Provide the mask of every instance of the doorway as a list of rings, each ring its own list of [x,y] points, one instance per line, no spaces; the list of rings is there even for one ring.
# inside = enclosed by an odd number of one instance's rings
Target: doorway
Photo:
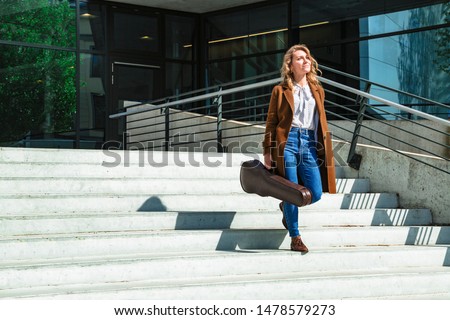
[[[160,64],[155,64],[139,61],[133,61],[122,59],[113,59],[111,66],[111,95],[110,110],[109,114],[113,114],[126,111],[127,107],[131,105],[135,105],[152,101],[161,97],[162,83],[161,84],[162,74]],[[123,137],[126,127],[126,117],[122,117],[117,119],[109,119],[107,129],[107,140],[109,145],[113,145],[121,149],[125,149],[126,147]]]

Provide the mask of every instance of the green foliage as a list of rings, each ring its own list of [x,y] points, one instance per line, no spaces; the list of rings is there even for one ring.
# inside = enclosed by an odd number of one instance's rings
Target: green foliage
[[[0,8],[2,8],[2,15],[0,15],[0,35],[2,40],[9,40],[65,47],[75,48],[76,44],[76,29],[75,10],[70,8],[68,1],[54,0],[0,0]]]
[[[441,28],[437,33],[438,36],[435,41],[437,42],[437,55],[438,59],[436,61],[440,69],[450,75],[450,28]],[[450,2],[446,2],[443,6],[443,15],[445,23],[450,23]]]
[[[450,72],[449,65],[450,60],[449,41],[450,32],[449,28],[441,28],[441,29],[418,32],[411,32],[400,37],[400,47],[401,53],[398,59],[398,73],[400,84],[400,90],[418,95],[429,99],[446,103],[448,98],[448,85]],[[443,21],[448,22],[450,18],[450,5],[447,3],[431,8],[419,8],[412,10],[409,19],[408,29],[414,29],[420,20],[426,25],[442,24]],[[436,106],[431,105],[427,106],[414,106],[414,104],[422,104],[423,101],[399,93],[399,101],[403,104],[413,104],[412,108],[420,110],[424,112],[437,115],[446,118],[448,111]]]
[[[0,134],[0,142],[13,142],[21,139],[27,134],[50,134],[54,132],[67,131],[73,128],[74,116],[76,112],[76,103],[75,68],[76,56],[74,52],[59,50],[41,49],[24,46],[1,45],[0,50],[0,117],[5,125]],[[74,47],[76,39],[75,16],[75,10],[71,9],[67,1],[51,0],[29,0],[25,1],[9,0],[0,0],[0,6],[2,10],[0,17],[0,39],[6,40],[49,45],[70,48]]]

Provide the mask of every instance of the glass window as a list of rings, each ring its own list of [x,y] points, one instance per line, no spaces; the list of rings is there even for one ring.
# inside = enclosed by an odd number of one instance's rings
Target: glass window
[[[209,85],[212,86],[260,75],[271,72],[278,71],[281,66],[284,52],[276,54],[268,55],[258,57],[235,59],[228,61],[211,63],[209,66],[209,74],[210,81]]]
[[[6,0],[1,1],[0,22],[0,39],[30,43],[51,45],[72,48],[76,47],[76,25],[74,1],[55,1],[41,0],[27,1]]]
[[[188,92],[193,90],[193,83],[195,82],[193,78],[193,69],[191,64],[171,63],[166,63],[166,89],[165,95],[168,96],[177,95],[183,93]]]
[[[257,53],[261,53],[265,52],[270,51],[284,50],[288,45],[288,34],[287,29],[278,29],[280,30],[275,30],[263,33],[255,34],[250,35],[249,39],[249,54]]]
[[[384,10],[385,1],[362,0],[358,1],[350,0],[329,0],[325,2],[321,1],[298,0],[294,0],[292,5],[293,25],[296,26],[301,26],[328,21],[332,21],[352,19],[358,16],[367,16],[374,12],[378,12]]]
[[[80,48],[86,50],[105,50],[105,26],[104,28],[105,20],[105,7],[97,4],[82,2],[80,2]]]
[[[264,33],[268,31],[280,30],[281,29],[287,28],[288,15],[287,4],[275,4],[277,5],[263,6],[265,7],[254,8],[248,11],[248,30],[249,34]]]
[[[439,4],[437,5],[409,10],[390,13],[369,17],[364,19],[360,19],[360,23],[366,32],[360,35],[374,35],[392,32],[395,32],[413,29],[431,26],[445,23],[445,4]]]
[[[249,49],[248,40],[248,36],[243,36],[245,37],[226,38],[222,40],[210,41],[208,44],[209,59],[211,60],[242,56],[248,54],[248,47]]]
[[[437,101],[448,102],[448,83],[450,83],[449,60],[441,57],[449,52],[448,37],[450,33],[450,28],[417,32],[394,36],[386,37],[360,42],[361,51],[367,53],[360,58],[361,70],[361,77],[404,91]],[[423,111],[437,114],[436,107],[428,106],[414,106],[415,100],[405,96],[386,92],[382,89],[374,87],[372,93],[390,100],[415,107]]]
[[[80,61],[80,122],[81,136],[85,139],[103,139],[106,117],[105,79],[105,69],[104,56],[100,55],[86,54],[81,54]]]
[[[210,41],[222,40],[228,38],[240,36],[248,34],[248,15],[247,11],[242,11],[240,12],[231,13],[216,15],[214,15],[207,17],[208,26],[207,29],[207,39]]]
[[[236,59],[231,61],[211,63],[209,67],[210,73],[210,85],[212,86],[257,76],[272,72],[277,72],[281,66],[284,54],[282,53],[244,59]],[[256,106],[268,106],[270,95],[266,88],[259,88],[229,95],[223,98],[224,109],[223,114],[224,118],[234,119],[248,121],[264,121],[265,117],[263,112]],[[269,78],[271,79],[277,76],[272,74]],[[255,80],[248,82],[253,84]],[[247,83],[240,83],[241,86]]]
[[[163,84],[161,81],[161,70],[158,66],[120,62],[114,62],[114,85],[113,89],[118,101],[117,110],[121,110],[127,102],[147,102],[161,97],[161,88]]]
[[[235,57],[251,54],[263,53],[271,51],[284,50],[287,45],[287,39],[288,35],[287,28],[287,4],[283,3],[232,13],[222,14],[208,17],[207,29],[208,49],[209,59],[211,60]]]
[[[342,25],[342,21],[337,23],[328,23],[319,25],[312,27],[300,28],[299,33],[300,43],[304,43],[310,46],[317,45],[333,41],[333,40],[345,38],[345,31]],[[356,32],[358,31],[356,28]]]
[[[166,39],[165,37],[166,45],[166,57],[168,58],[184,60],[192,60],[193,54],[194,39],[195,21],[194,19],[189,17],[173,16],[166,16]]]
[[[24,47],[0,45],[0,69],[2,73],[0,80],[0,119],[2,119],[2,129],[0,133],[0,140],[2,145],[21,146],[55,146],[56,141],[47,145],[32,144],[31,141],[39,141],[43,143],[50,138],[74,138],[74,119],[76,112],[75,61],[75,53],[63,51],[48,50]]]
[[[159,36],[158,19],[155,17],[116,12],[113,16],[113,21],[114,25],[113,30],[113,44],[115,49],[124,50],[132,50],[150,52],[158,52],[159,48]]]

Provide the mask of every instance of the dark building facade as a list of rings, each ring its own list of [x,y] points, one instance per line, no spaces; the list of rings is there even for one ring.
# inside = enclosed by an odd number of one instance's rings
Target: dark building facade
[[[24,1],[6,0],[0,2],[0,120],[3,124],[0,139],[0,146],[90,148],[100,148],[105,141],[118,138],[123,130],[122,121],[109,119],[109,115],[123,110],[128,101],[149,101],[279,70],[284,52],[291,44],[304,43],[309,46],[320,64],[444,103],[450,102],[449,91],[450,75],[449,64],[450,6],[448,1],[395,0],[391,1],[351,0],[312,1],[308,0],[263,1],[250,5],[199,14],[149,7],[127,5],[117,2],[69,0],[36,0]],[[386,97],[394,101],[398,97]]]

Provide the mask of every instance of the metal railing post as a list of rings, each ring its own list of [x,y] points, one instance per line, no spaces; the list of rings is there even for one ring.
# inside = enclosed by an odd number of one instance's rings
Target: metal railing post
[[[354,169],[359,170],[360,164],[361,164],[362,156],[356,153],[356,148],[360,132],[366,109],[366,105],[368,98],[359,96],[357,99],[359,99],[359,112],[356,121],[351,143],[347,160],[348,165]],[[371,83],[366,83],[364,92],[369,93],[371,87]]]
[[[219,152],[223,152],[222,139],[222,106],[222,87],[220,87],[218,92],[218,96],[214,99],[214,104],[218,105],[217,106],[217,151]]]

